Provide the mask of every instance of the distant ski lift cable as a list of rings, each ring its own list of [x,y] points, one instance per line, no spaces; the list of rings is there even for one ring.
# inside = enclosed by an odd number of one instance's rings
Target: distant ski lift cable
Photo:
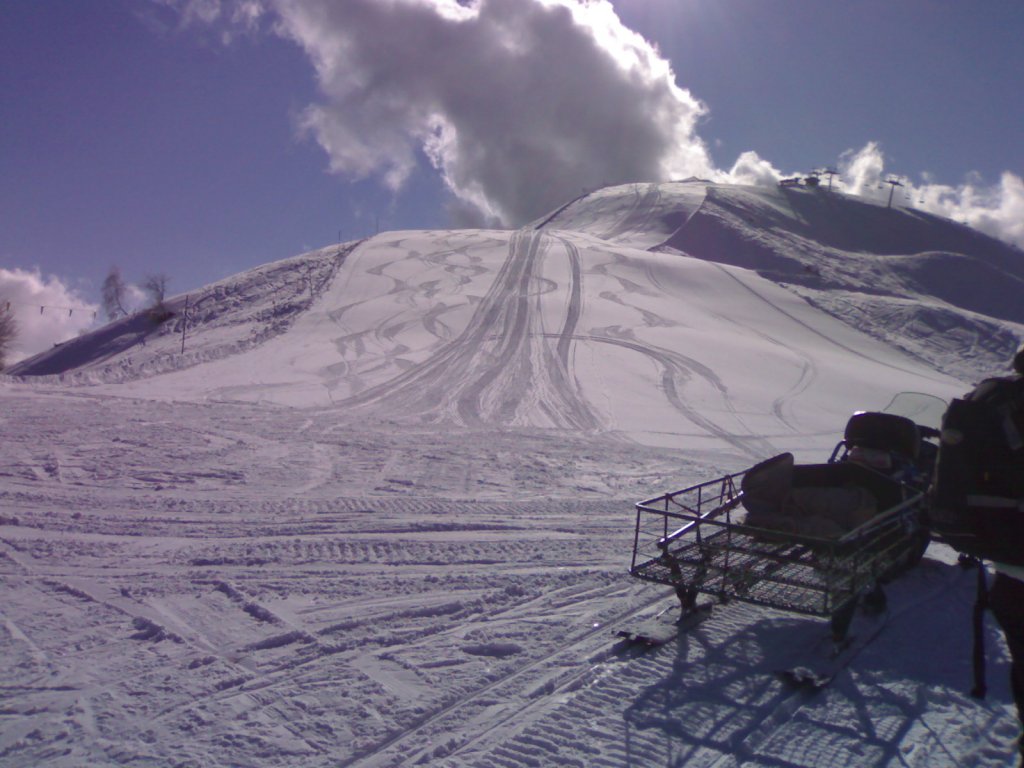
[[[6,310],[10,310],[11,307],[38,308],[41,315],[44,314],[46,309],[57,310],[67,310],[70,318],[75,311],[83,312],[92,315],[94,320],[97,316],[97,310],[86,307],[72,307],[59,305],[45,304],[29,304],[17,302],[5,301]]]

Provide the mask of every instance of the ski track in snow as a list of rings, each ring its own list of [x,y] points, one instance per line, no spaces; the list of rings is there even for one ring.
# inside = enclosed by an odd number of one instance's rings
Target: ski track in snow
[[[538,304],[547,292],[536,292],[538,263],[546,257],[553,240],[547,235],[522,229],[510,239],[507,257],[497,271],[487,294],[480,299],[465,329],[422,363],[415,365],[389,381],[339,402],[346,407],[370,405],[377,409],[434,413],[433,419],[452,418],[469,426],[491,421],[506,423],[529,423],[522,411],[527,408],[540,413],[552,424],[582,429],[597,428],[599,424],[568,379],[568,356],[572,330],[579,318],[581,299],[578,250],[560,240],[570,261],[572,277],[565,317],[554,354],[561,363],[552,361]]]
[[[968,618],[975,584],[948,549],[935,545],[921,566],[888,587],[891,622],[829,688],[814,697],[791,691],[773,675],[821,646],[828,623],[738,603],[719,605],[708,620],[671,643],[642,653],[621,644],[614,633],[676,604],[671,592],[627,577],[635,500],[720,476],[787,449],[823,462],[853,409],[882,406],[900,388],[956,394],[963,384],[854,330],[753,271],[692,259],[666,246],[706,204],[703,184],[635,184],[583,195],[535,227],[509,232],[391,233],[259,270],[249,284],[228,282],[200,293],[188,356],[176,359],[177,332],[153,332],[146,345],[60,381],[0,382],[0,579],[4,599],[0,609],[0,766],[446,766],[694,766],[699,768],[829,766],[1008,766],[1017,725],[1005,680],[1008,662],[999,631],[988,623],[990,700],[971,700]]]
[[[851,355],[873,363],[878,362],[859,350],[849,347],[822,333],[811,325],[800,319],[792,316],[785,309],[778,307],[741,279],[733,272],[726,269],[720,265],[715,266],[725,273],[753,295],[772,307],[776,311],[785,315],[814,334],[821,336],[826,343],[833,344]],[[907,373],[917,373],[917,371],[911,371],[909,366],[898,366],[891,366],[899,371]],[[936,376],[935,379],[937,383],[941,381],[940,377]]]
[[[622,578],[620,554],[628,543],[619,505],[606,498],[616,482],[625,482],[629,498],[657,479],[648,473],[657,462],[666,476],[677,463],[618,449],[625,472],[617,480],[602,467],[608,448],[541,434],[483,434],[460,447],[438,446],[432,431],[383,439],[358,421],[349,426],[319,417],[294,420],[294,411],[236,404],[167,404],[92,395],[12,395],[4,390],[5,424],[16,432],[0,471],[4,515],[0,536],[5,603],[2,623],[7,656],[0,763],[70,765],[160,764],[169,753],[182,765],[233,762],[241,749],[254,765],[294,760],[309,765],[336,765],[466,697],[485,698],[482,687],[528,685],[535,675],[555,680],[572,668],[572,655],[561,650],[564,637],[580,636],[599,648],[608,635],[597,630],[652,599],[650,592]],[[52,454],[34,454],[32,429],[56,408],[67,440],[57,473]],[[236,482],[203,484],[195,465]],[[532,468],[514,453],[528,445],[537,449]],[[104,460],[121,444],[128,446],[114,466]],[[468,500],[431,496],[459,490]],[[577,485],[588,477],[600,485],[587,491]],[[579,519],[588,519],[587,537],[579,534]],[[560,481],[562,500],[548,498]]]

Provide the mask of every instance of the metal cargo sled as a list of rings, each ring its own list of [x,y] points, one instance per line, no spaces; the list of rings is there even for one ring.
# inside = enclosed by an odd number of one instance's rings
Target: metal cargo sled
[[[859,600],[884,601],[881,585],[920,560],[929,542],[924,506],[933,452],[929,440],[936,431],[907,417],[881,412],[858,413],[849,420],[844,437],[826,464],[795,465],[787,453],[742,471],[637,502],[631,575],[650,582],[673,586],[685,614],[696,607],[698,594],[710,595],[722,601],[737,600],[830,619],[835,640],[844,639]],[[785,478],[787,500],[799,495],[812,496],[812,489],[851,488],[875,503],[872,511],[840,531],[836,528],[766,525],[776,519],[764,513],[765,486],[788,455],[790,464]]]

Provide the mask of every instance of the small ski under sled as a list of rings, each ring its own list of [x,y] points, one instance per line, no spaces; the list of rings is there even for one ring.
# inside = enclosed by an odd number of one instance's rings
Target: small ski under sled
[[[880,610],[864,613],[854,622],[849,634],[839,640],[834,639],[815,649],[797,665],[789,668],[776,670],[776,676],[789,687],[810,693],[820,691],[831,683],[854,659],[865,648],[877,638],[886,625],[890,613],[884,608]]]
[[[697,604],[695,592],[689,592],[679,596],[684,608],[681,614],[672,607],[663,610],[654,616],[640,622],[628,629],[619,630],[617,635],[631,645],[636,645],[650,648],[668,643],[681,633],[685,632],[697,625],[712,614],[713,602]]]

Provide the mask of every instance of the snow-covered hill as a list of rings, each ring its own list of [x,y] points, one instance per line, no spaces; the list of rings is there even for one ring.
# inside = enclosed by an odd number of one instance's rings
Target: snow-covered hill
[[[956,225],[904,210],[890,210],[818,190],[727,187],[695,182],[614,187],[587,195],[523,231],[397,232],[260,268],[168,303],[177,316],[160,327],[137,315],[20,364],[10,372],[17,375],[63,374],[65,381],[117,386],[117,392],[186,399],[268,401],[295,406],[330,405],[412,423],[552,427],[624,433],[646,444],[671,445],[703,436],[751,456],[790,446],[786,436],[828,433],[852,404],[846,393],[856,393],[863,406],[881,405],[900,387],[954,393],[972,376],[1002,364],[1024,331],[1024,311],[1015,299],[1024,283],[1019,252]]]
[[[628,577],[633,501],[743,467],[787,449],[806,462],[825,460],[853,409],[882,407],[899,390],[952,397],[980,376],[1002,370],[1024,332],[1022,253],[951,222],[807,188],[759,189],[690,182],[617,186],[588,193],[524,229],[394,232],[270,264],[169,301],[172,319],[126,318],[19,364],[0,383],[0,575],[4,583],[0,643],[9,662],[0,680],[0,765],[1008,765],[1015,728],[998,632],[989,632],[994,694],[987,704],[968,698],[967,624],[974,584],[947,549],[934,545],[923,565],[891,588],[892,618],[883,635],[822,695],[811,700],[785,691],[771,673],[793,648],[821,637],[821,621],[732,604],[681,641],[641,656],[616,653],[613,631],[675,599]]]

